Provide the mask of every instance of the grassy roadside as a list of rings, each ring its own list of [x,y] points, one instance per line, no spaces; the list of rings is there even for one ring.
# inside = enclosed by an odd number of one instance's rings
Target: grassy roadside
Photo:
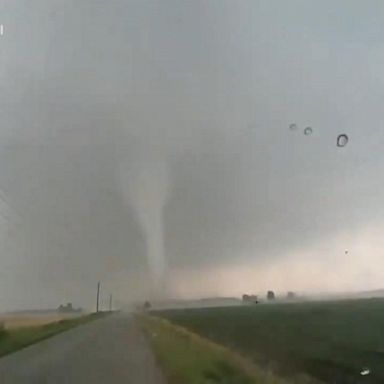
[[[0,356],[3,356],[40,341],[79,325],[106,316],[108,312],[100,312],[75,318],[62,320],[39,326],[34,326],[8,330],[4,329],[0,329]]]
[[[166,320],[157,317],[140,315],[139,321],[150,339],[157,358],[170,384],[287,384],[305,384],[314,383],[314,381],[304,376],[297,377],[294,381],[288,381],[258,367],[250,361],[224,347],[212,342]]]

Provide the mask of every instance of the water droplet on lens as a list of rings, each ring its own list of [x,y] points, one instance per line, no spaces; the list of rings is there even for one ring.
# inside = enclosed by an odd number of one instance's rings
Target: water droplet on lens
[[[289,129],[293,131],[296,130],[297,130],[297,125],[295,123],[291,123],[293,124],[290,124]]]
[[[347,135],[345,134],[340,134],[337,138],[337,145],[338,147],[342,147],[346,146],[347,142],[348,144],[349,139]]]
[[[309,135],[313,133],[313,131],[311,127],[306,127],[304,130],[304,134],[307,135]]]

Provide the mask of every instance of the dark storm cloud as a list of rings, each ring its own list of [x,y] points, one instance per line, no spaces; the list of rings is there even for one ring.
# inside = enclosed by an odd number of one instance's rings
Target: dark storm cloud
[[[296,252],[316,258],[324,241],[345,249],[335,240],[340,235],[365,233],[370,227],[382,227],[380,211],[383,160],[381,156],[383,139],[380,131],[384,49],[380,39],[384,8],[379,1],[363,7],[359,2],[276,2],[177,1],[47,2],[1,2],[5,34],[2,38],[1,74],[0,186],[17,219],[2,258],[8,276],[1,283],[8,294],[1,297],[6,306],[48,305],[77,296],[85,306],[93,299],[93,286],[100,278],[123,299],[145,295],[147,287],[146,239],[137,214],[122,186],[121,169],[166,164],[168,191],[164,213],[165,252],[171,281],[180,269],[188,273],[232,269],[257,262],[282,272],[281,263]],[[336,147],[336,137],[346,132],[350,140],[344,149]],[[28,294],[17,283],[21,280],[30,286]],[[301,288],[310,288],[310,281],[303,276]],[[305,126],[312,126],[312,135],[303,135]],[[181,290],[194,292],[194,284]],[[288,129],[293,122],[299,129]]]

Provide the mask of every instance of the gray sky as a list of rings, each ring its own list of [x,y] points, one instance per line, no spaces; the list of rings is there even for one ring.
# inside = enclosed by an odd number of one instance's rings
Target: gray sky
[[[384,2],[378,1],[186,1],[104,1],[0,0],[0,21],[4,26],[4,35],[0,37],[0,187],[2,194],[0,225],[0,309],[53,306],[65,301],[92,307],[97,280],[103,281],[103,299],[112,291],[118,300],[141,299],[149,294],[153,272],[167,275],[167,293],[173,296],[232,295],[269,290],[340,291],[383,287],[384,271],[383,158],[384,36]],[[157,231],[152,243],[165,249],[152,252],[157,261],[149,261],[146,225]],[[346,132],[350,140],[345,148],[336,148],[336,136]],[[313,127],[313,135],[303,135],[305,126]],[[291,123],[299,125],[296,131],[288,130]],[[159,265],[164,258],[164,273]]]

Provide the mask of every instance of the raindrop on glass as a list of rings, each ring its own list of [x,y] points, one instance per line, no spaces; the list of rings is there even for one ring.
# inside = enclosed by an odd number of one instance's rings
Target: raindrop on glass
[[[304,130],[304,134],[307,135],[311,135],[313,132],[312,128],[308,126],[308,128],[307,126]]]
[[[298,130],[297,129],[297,125],[294,123],[293,123],[289,125],[289,129],[292,131]]]
[[[346,146],[346,143],[347,145],[349,139],[347,135],[345,134],[340,134],[337,138],[337,145],[338,147],[342,147]]]

